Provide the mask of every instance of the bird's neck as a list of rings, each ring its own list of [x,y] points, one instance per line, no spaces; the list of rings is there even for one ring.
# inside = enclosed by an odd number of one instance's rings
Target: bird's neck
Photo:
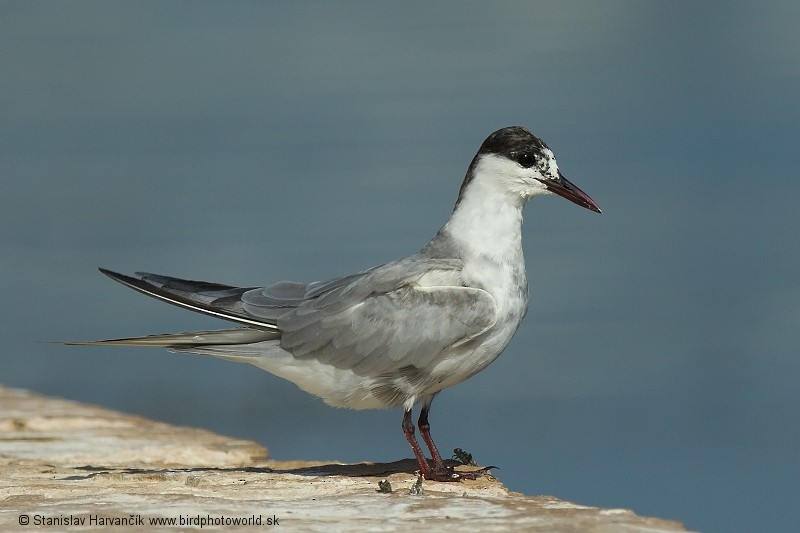
[[[501,264],[522,261],[521,233],[523,200],[497,188],[474,179],[463,191],[451,216],[439,232],[455,241],[464,255],[461,259],[479,258]]]

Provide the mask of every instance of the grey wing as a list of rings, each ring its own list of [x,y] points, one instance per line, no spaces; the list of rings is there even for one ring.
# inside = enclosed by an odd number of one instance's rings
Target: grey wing
[[[274,286],[245,292],[241,299],[248,314],[273,320],[281,333],[281,347],[298,359],[311,359],[340,368],[374,375],[407,366],[424,367],[449,347],[476,337],[491,327],[496,322],[496,304],[494,298],[485,290],[461,286],[460,272],[464,264],[458,259],[436,258],[418,254],[345,277],[306,285],[304,294],[298,286],[295,293],[274,291]],[[436,281],[420,286],[423,279]]]
[[[278,331],[277,319],[288,311],[312,300],[315,307],[325,308],[329,311],[341,310],[374,292],[385,292],[417,278],[434,268],[453,270],[461,265],[460,261],[434,259],[426,261],[415,256],[376,267],[351,275],[326,281],[303,283],[284,281],[264,287],[239,287],[211,282],[183,279],[138,271],[134,277],[100,268],[101,272],[120,283],[150,296],[183,308],[265,330]]]
[[[474,339],[496,323],[496,305],[493,297],[481,289],[460,286],[426,287],[404,285],[392,291],[370,295],[355,304],[340,310],[337,306],[315,307],[312,302],[306,302],[278,319],[277,324],[282,333],[281,346],[297,359],[313,359],[336,367],[349,369],[358,374],[381,374],[408,366],[423,368],[433,361],[448,348]]]
[[[496,305],[493,297],[482,289],[460,286],[461,261],[454,259],[438,259],[417,255],[330,281],[309,283],[281,282],[266,287],[248,288],[141,273],[136,278],[101,269],[108,276],[143,293],[182,307],[280,334],[280,346],[299,359],[311,359],[359,373],[380,373],[407,366],[424,367],[449,347],[478,337],[496,322]],[[435,277],[437,286],[419,286],[418,282],[427,276]]]

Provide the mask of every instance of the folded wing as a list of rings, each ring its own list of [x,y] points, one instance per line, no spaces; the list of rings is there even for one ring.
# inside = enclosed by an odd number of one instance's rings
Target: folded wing
[[[460,285],[460,260],[412,256],[339,279],[308,284],[284,281],[266,287],[248,288],[141,273],[133,277],[101,269],[103,273],[136,290],[181,307],[243,324],[256,331],[230,330],[218,335],[207,332],[194,337],[189,334],[182,338],[155,336],[137,344],[163,345],[169,342],[174,349],[180,344],[188,351],[213,355],[243,349],[248,340],[253,343],[244,351],[257,351],[259,342],[270,341],[264,347],[265,357],[278,346],[298,360],[313,360],[358,374],[374,375],[405,367],[424,368],[449,348],[475,339],[496,323],[495,299],[483,289]],[[130,339],[119,339],[119,344],[132,344]]]

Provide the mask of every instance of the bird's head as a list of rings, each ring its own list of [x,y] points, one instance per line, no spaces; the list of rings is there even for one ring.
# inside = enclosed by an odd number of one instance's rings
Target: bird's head
[[[463,196],[468,186],[473,182],[480,182],[481,186],[515,195],[523,202],[537,195],[557,194],[585,208],[600,213],[600,208],[586,193],[566,179],[560,172],[554,154],[544,142],[526,129],[518,126],[502,128],[493,133],[484,141],[470,166],[460,192],[459,199]]]

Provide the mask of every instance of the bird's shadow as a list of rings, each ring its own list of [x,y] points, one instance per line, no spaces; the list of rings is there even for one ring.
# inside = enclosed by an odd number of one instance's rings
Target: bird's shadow
[[[394,474],[403,473],[415,476],[419,466],[415,459],[404,459],[387,463],[359,463],[349,464],[333,463],[307,464],[295,467],[289,461],[285,462],[276,461],[274,466],[234,467],[201,467],[179,468],[124,468],[108,466],[99,466],[89,465],[76,467],[76,470],[85,471],[86,475],[71,475],[60,479],[65,480],[77,480],[90,479],[98,476],[119,474],[142,475],[154,475],[183,472],[188,473],[216,472],[241,473],[287,474],[312,477],[327,476],[364,477],[386,477]],[[449,460],[445,463],[451,466],[459,466],[459,462]]]

